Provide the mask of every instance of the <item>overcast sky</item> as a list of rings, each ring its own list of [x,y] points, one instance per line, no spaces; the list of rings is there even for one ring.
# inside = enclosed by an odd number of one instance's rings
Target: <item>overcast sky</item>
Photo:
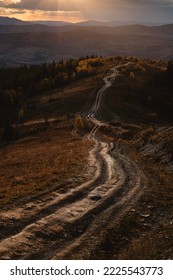
[[[92,20],[113,21],[111,20],[123,21],[166,22],[173,22],[173,0],[0,0],[0,16],[4,16],[15,17],[24,20],[63,20],[68,21],[75,22],[83,20]]]

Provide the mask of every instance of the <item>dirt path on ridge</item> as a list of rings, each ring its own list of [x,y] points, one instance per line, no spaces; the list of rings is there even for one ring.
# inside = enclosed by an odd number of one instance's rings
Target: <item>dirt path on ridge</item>
[[[135,163],[127,156],[121,153],[121,150],[113,143],[109,143],[100,141],[98,135],[99,128],[105,124],[100,120],[101,112],[101,108],[108,88],[111,87],[115,77],[118,76],[120,66],[114,66],[104,79],[105,84],[96,95],[95,101],[89,112],[85,112],[83,116],[91,121],[94,125],[94,127],[87,137],[94,142],[94,147],[89,156],[88,163],[88,167],[91,172],[91,176],[86,183],[81,184],[75,188],[71,188],[70,183],[65,184],[67,190],[64,194],[64,186],[60,189],[51,190],[21,205],[18,205],[0,213],[0,224],[2,233],[2,237],[0,243],[0,259],[88,259],[92,257],[92,250],[100,244],[104,240],[108,230],[117,225],[120,219],[124,218],[125,214],[138,200],[146,184],[147,179],[143,173]]]

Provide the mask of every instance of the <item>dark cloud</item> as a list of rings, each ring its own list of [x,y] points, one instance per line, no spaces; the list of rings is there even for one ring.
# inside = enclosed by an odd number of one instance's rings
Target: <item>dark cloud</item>
[[[60,0],[22,0],[19,2],[10,3],[7,1],[0,1],[0,6],[3,7],[14,9],[36,10],[51,11],[74,11],[79,10],[79,9],[75,3],[75,1],[71,0],[66,1]]]
[[[87,8],[89,9],[97,6],[98,10],[105,6],[106,9],[123,8],[129,7],[134,8],[145,6],[165,7],[168,7],[173,6],[173,0],[85,0],[81,1],[69,0],[20,0],[19,2],[7,1],[3,0],[5,1],[0,1],[0,7],[2,7],[20,9],[40,10],[47,11],[74,11]]]

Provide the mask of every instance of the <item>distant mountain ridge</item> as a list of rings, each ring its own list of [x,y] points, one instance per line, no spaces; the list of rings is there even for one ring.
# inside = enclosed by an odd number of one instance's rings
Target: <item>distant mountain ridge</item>
[[[170,23],[166,22],[167,23],[160,22],[145,22],[129,21],[125,22],[121,21],[105,21],[105,22],[93,20],[84,21],[76,23],[74,23],[63,21],[46,21],[42,20],[38,21],[23,21],[15,18],[5,17],[0,17],[0,25],[27,25],[40,24],[50,26],[66,26],[73,25],[90,27],[91,26],[104,26],[111,27],[127,25],[140,24],[150,26],[154,26],[168,24]]]
[[[4,17],[0,17],[0,25],[21,25],[25,23],[24,21],[14,18]]]
[[[39,32],[46,33],[59,33],[70,32],[78,30],[82,32],[88,31],[94,33],[100,34],[115,35],[127,35],[152,36],[156,37],[160,36],[162,37],[169,36],[173,37],[173,24],[171,24],[160,26],[148,26],[137,24],[130,25],[112,26],[107,26],[99,25],[102,23],[97,23],[99,24],[94,26],[90,21],[89,23],[85,25],[84,23],[78,24],[70,24],[62,22],[57,25],[53,22],[52,25],[44,25],[39,22],[40,23],[33,23],[32,21],[32,24],[28,24],[24,25],[22,24],[14,25],[0,25],[0,34],[13,33],[41,33]]]
[[[51,26],[58,26],[71,25],[73,24],[68,22],[62,21],[24,21],[14,18],[4,17],[0,17],[0,25],[5,25],[3,26],[10,25],[30,25],[39,24]]]
[[[40,22],[36,23],[32,22],[23,24],[19,20],[18,24],[5,25],[0,25],[0,66],[1,66],[42,63],[53,61],[53,60],[58,61],[64,59],[77,58],[81,56],[92,55],[112,56],[120,55],[144,57],[169,60],[173,58],[173,24],[158,26],[147,26],[138,24],[117,26],[110,26],[102,25],[102,22],[94,22],[92,21],[75,24],[71,24],[63,22],[59,22],[59,26],[56,26],[57,22],[52,22],[46,25]],[[9,21],[14,23],[14,18]],[[2,21],[7,23],[7,19]]]
[[[32,22],[28,22],[28,24],[39,24],[49,26],[66,26],[73,25],[73,23],[62,21],[34,21]]]

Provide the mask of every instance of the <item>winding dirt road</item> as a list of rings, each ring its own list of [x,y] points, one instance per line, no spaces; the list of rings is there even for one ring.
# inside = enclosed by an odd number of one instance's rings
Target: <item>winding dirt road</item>
[[[42,196],[32,198],[31,200],[0,213],[1,240],[0,243],[0,259],[91,259],[93,251],[105,240],[108,231],[117,226],[120,219],[124,218],[126,212],[136,203],[140,196],[146,183],[145,176],[135,163],[126,155],[122,153],[121,148],[114,143],[103,142],[99,140],[98,133],[101,126],[105,125],[101,120],[104,99],[107,91],[112,84],[115,78],[119,73],[120,66],[116,66],[110,70],[108,74],[104,79],[105,84],[97,94],[94,103],[89,112],[85,113],[83,117],[89,119],[95,126],[87,137],[94,142],[94,147],[89,156],[88,163],[88,168],[91,175],[87,182],[74,188],[70,182],[59,187],[42,194]]]

